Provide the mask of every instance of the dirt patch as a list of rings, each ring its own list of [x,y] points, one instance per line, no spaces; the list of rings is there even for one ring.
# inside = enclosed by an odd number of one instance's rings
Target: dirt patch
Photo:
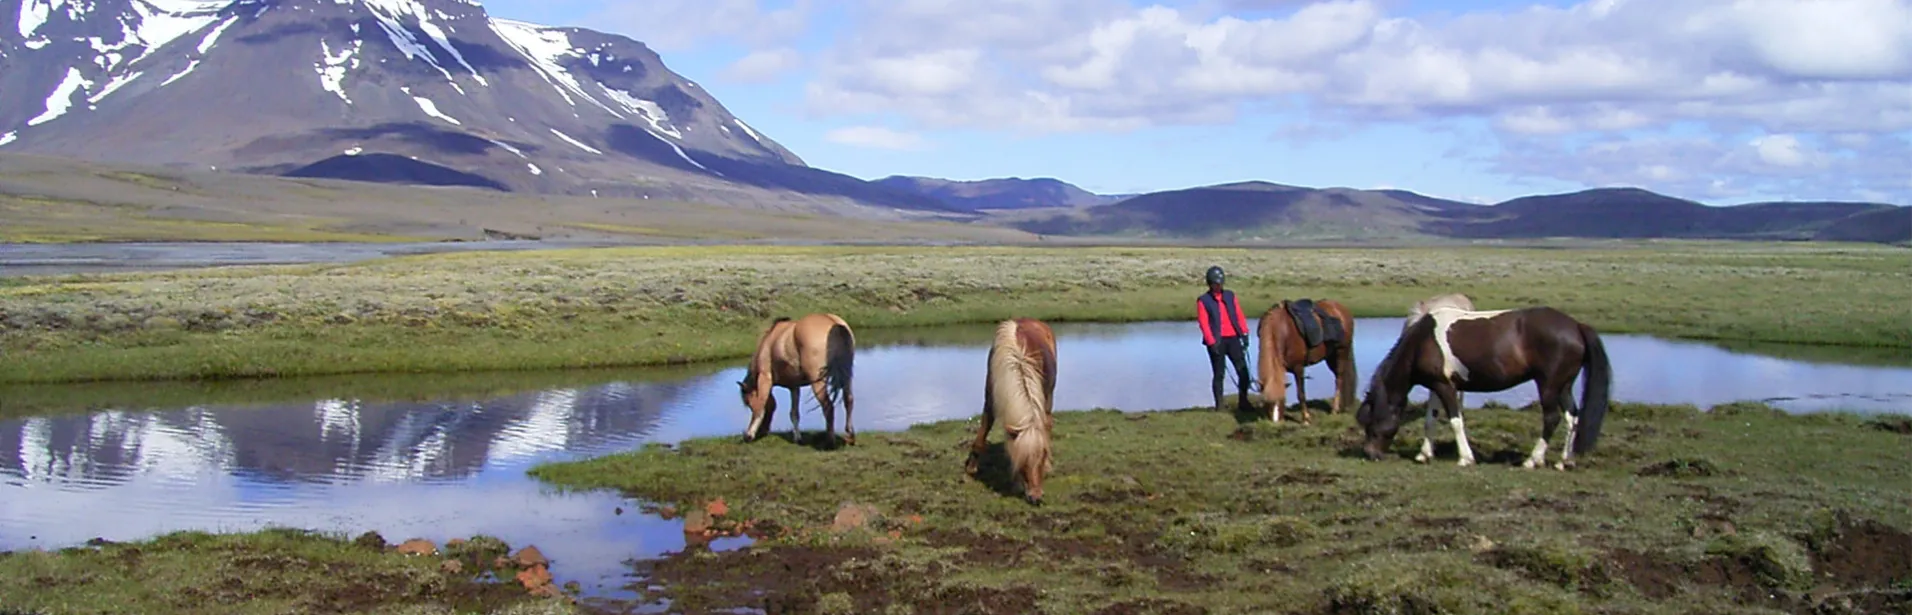
[[[1873,419],[1868,422],[1869,426],[1875,429],[1903,435],[1912,435],[1912,418],[1898,417],[1883,417]]]
[[[1726,473],[1712,462],[1703,458],[1683,459],[1668,460],[1646,466],[1636,471],[1636,475],[1651,477],[1665,477],[1682,478],[1719,476]]]
[[[1639,589],[1641,593],[1654,600],[1664,600],[1677,594],[1687,585],[1722,587],[1731,591],[1747,604],[1783,608],[1782,599],[1767,588],[1762,581],[1753,562],[1740,559],[1713,556],[1694,562],[1682,562],[1662,554],[1649,553],[1622,549],[1611,553],[1612,561],[1620,576]]]
[[[1842,515],[1837,521],[1833,535],[1821,540],[1812,556],[1814,568],[1820,575],[1828,576],[1840,585],[1849,588],[1890,588],[1912,581],[1912,534],[1871,520],[1854,521]]]
[[[1169,600],[1146,598],[1115,603],[1095,611],[1095,615],[1204,615],[1209,612],[1203,607]]]
[[[1296,484],[1322,486],[1336,484],[1343,476],[1331,472],[1308,469],[1296,469],[1283,474],[1274,479],[1275,484],[1284,485]]]

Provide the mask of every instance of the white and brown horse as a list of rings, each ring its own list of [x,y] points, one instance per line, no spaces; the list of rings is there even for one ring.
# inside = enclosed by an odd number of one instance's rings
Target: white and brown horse
[[[1551,307],[1538,307],[1484,312],[1445,307],[1434,309],[1408,329],[1377,367],[1355,419],[1365,430],[1364,450],[1369,458],[1379,460],[1399,428],[1411,387],[1425,385],[1446,410],[1455,435],[1461,466],[1473,465],[1475,458],[1467,440],[1458,400],[1459,391],[1498,392],[1529,381],[1536,383],[1542,414],[1542,432],[1524,467],[1544,466],[1547,443],[1565,414],[1567,425],[1566,443],[1557,470],[1573,466],[1573,457],[1593,451],[1610,401],[1611,365],[1599,335],[1590,327]],[[1584,368],[1587,376],[1580,407],[1574,408],[1571,387]],[[1425,461],[1432,456],[1431,433],[1416,460]]]
[[[822,407],[827,440],[834,445],[837,438],[834,422],[834,402],[839,398],[843,404],[845,423],[843,443],[856,444],[852,420],[854,397],[851,389],[855,348],[854,334],[844,320],[834,314],[813,313],[794,320],[787,317],[776,318],[761,336],[744,378],[738,382],[743,402],[753,413],[743,439],[748,442],[768,434],[776,406],[774,387],[789,389],[792,440],[802,442],[799,426],[800,407],[797,387],[808,386]]]
[[[1470,298],[1460,293],[1450,293],[1428,298],[1411,305],[1402,327],[1402,335],[1405,335],[1414,324],[1426,316],[1429,311],[1442,308],[1450,308],[1468,311],[1472,311],[1476,309]],[[1431,449],[1431,440],[1436,426],[1435,415],[1442,407],[1438,399],[1430,398],[1426,406],[1424,449]],[[1457,392],[1455,399],[1457,405],[1456,412],[1465,406],[1464,394]],[[1432,452],[1426,450],[1416,461],[1424,462],[1431,458]]]
[[[1007,440],[1005,447],[1014,481],[1022,487],[1024,498],[1031,504],[1040,505],[1043,495],[1042,480],[1052,468],[1051,444],[1053,401],[1057,370],[1056,341],[1051,328],[1037,319],[1015,318],[999,323],[988,357],[981,424],[964,467],[967,474],[973,476],[978,472],[981,456],[987,448],[987,438],[995,422],[1000,421]]]

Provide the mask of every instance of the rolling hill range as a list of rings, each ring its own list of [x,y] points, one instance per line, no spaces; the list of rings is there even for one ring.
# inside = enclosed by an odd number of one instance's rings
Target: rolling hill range
[[[1770,202],[1715,207],[1634,188],[1605,188],[1562,194],[1523,197],[1489,206],[1435,198],[1400,190],[1317,189],[1262,182],[1244,182],[1136,195],[1112,204],[1041,215],[1001,215],[995,222],[1042,234],[1154,237],[1196,239],[1355,239],[1420,237],[1458,239],[1528,239],[1558,237],[1613,239],[1675,238],[1860,241],[1894,243],[1912,242],[1912,208],[1876,203],[1832,202]]]
[[[88,160],[305,177],[473,187],[536,194],[666,199],[881,219],[961,216],[937,199],[810,167],[796,155],[736,117],[700,86],[668,69],[657,54],[638,41],[585,29],[549,27],[490,17],[479,3],[465,0],[0,0],[0,15],[17,18],[0,35],[0,150]]]
[[[1069,183],[1051,178],[1004,178],[964,181],[912,176],[889,176],[877,180],[873,183],[935,198],[955,209],[974,212],[997,210],[1014,210],[1089,207],[1113,203],[1133,195],[1105,195],[1095,194]]]

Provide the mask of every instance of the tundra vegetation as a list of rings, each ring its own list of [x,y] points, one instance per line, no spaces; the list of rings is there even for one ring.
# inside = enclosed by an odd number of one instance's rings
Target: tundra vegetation
[[[1510,248],[1284,249],[909,247],[658,247],[437,254],[344,264],[218,268],[167,272],[0,278],[0,383],[291,376],[346,373],[607,367],[690,362],[744,356],[764,324],[773,316],[815,311],[838,312],[861,331],[887,327],[989,322],[1014,315],[1052,322],[1185,319],[1205,267],[1224,264],[1233,287],[1253,312],[1284,297],[1334,298],[1360,316],[1398,316],[1414,301],[1437,293],[1466,292],[1482,310],[1546,303],[1608,332],[1637,332],[1699,339],[1907,348],[1912,340],[1912,250],[1865,245],[1656,243],[1555,249]]]

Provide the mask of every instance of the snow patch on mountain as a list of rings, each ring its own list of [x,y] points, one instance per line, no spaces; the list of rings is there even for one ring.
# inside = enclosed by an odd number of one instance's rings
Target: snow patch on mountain
[[[521,150],[502,141],[488,138],[487,140],[491,143],[521,158],[529,159]]]
[[[432,21],[432,17],[421,4],[413,0],[357,0],[370,9],[379,20],[381,25],[393,39],[394,43],[411,55],[413,51],[451,78],[451,74],[441,66],[431,51],[410,35],[400,18],[404,16],[411,16],[417,21],[418,29],[447,51],[482,86],[488,87],[489,83],[465,58],[461,52],[451,43],[443,28]],[[432,11],[438,18],[450,21],[452,17],[440,11]],[[355,0],[336,0],[343,5]],[[404,42],[399,41],[399,32],[404,34]]]
[[[144,71],[139,71],[120,76],[115,78],[110,81],[97,92],[87,99],[90,109],[115,91],[143,75]]]
[[[198,52],[203,55],[211,49],[220,35],[229,27],[235,23],[239,18],[238,16],[232,16],[212,29],[207,35],[203,37],[197,48]]]
[[[462,125],[462,122],[448,115],[441,112],[433,101],[427,98],[412,94],[409,87],[401,87],[401,91],[412,97],[415,102],[423,112],[430,116],[444,120],[454,125]]]
[[[554,128],[550,128],[550,132],[567,142],[590,153],[601,155],[604,152],[585,144]]]
[[[651,125],[653,133],[660,133],[667,134],[674,138],[682,139],[682,134],[669,124],[669,118],[665,111],[655,102],[638,98],[626,92],[610,88],[599,83],[607,95],[633,113],[640,115]]]
[[[71,106],[71,97],[83,88],[90,88],[93,84],[75,67],[69,67],[66,75],[63,80],[53,91],[46,100],[45,112],[27,122],[27,127],[36,126],[54,120],[68,112]]]
[[[23,38],[32,38],[39,28],[49,20],[53,9],[62,4],[64,0],[22,0],[18,22],[18,31]]]
[[[583,51],[574,48],[568,36],[561,30],[518,21],[492,18],[489,25],[499,37],[529,60],[534,70],[560,93],[570,105],[576,106],[576,101],[571,97],[573,93],[621,119],[621,114],[589,95],[572,75],[556,61],[567,56],[575,56]]]
[[[139,18],[139,23],[133,31],[134,37],[143,43],[148,54],[178,38],[197,31],[218,20],[218,13],[232,2],[223,0],[210,2],[194,0],[133,0],[132,5]]]
[[[200,60],[194,59],[189,62],[188,66],[170,77],[161,83],[161,87],[168,85],[184,77],[193,72],[196,67],[200,64]]]
[[[327,42],[321,38],[321,61],[315,65],[323,89],[336,95],[348,105],[353,103],[342,86],[348,69],[357,69],[360,64],[357,54],[362,45],[362,40],[354,39],[351,48],[342,50],[338,55],[334,56]]]

